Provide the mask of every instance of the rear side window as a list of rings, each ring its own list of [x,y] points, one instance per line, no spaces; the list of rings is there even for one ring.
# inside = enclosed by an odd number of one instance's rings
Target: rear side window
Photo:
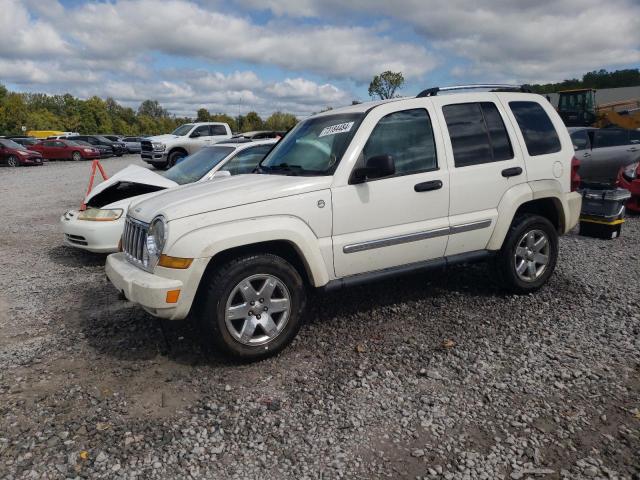
[[[561,151],[561,146],[559,138],[551,120],[541,105],[536,102],[526,101],[508,102],[523,135],[529,156],[535,156],[549,154]]]
[[[578,151],[590,149],[591,145],[590,139],[587,130],[579,130],[571,134],[571,138],[574,145]]]
[[[602,129],[595,131],[594,136],[594,148],[599,148],[620,146],[628,144],[628,134],[626,130],[610,129]]]
[[[629,132],[630,136],[629,143],[635,145],[640,144],[640,130],[633,130]]]
[[[447,125],[453,149],[455,166],[462,167],[506,160],[513,158],[513,152],[511,143],[503,121],[495,104],[488,102],[447,105],[443,107],[443,112]]]
[[[391,155],[394,160],[397,175],[409,174],[432,170],[437,168],[437,160],[432,125],[427,111],[423,109],[413,109],[388,114],[380,120],[372,132],[363,150],[365,159],[381,155]]]
[[[226,128],[222,125],[211,125],[211,135],[213,136],[226,135],[227,133]]]

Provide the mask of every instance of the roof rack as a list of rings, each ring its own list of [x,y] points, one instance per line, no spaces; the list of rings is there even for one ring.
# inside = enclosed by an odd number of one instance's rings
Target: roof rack
[[[426,89],[419,93],[416,97],[417,98],[436,96],[438,92],[477,89],[492,89],[492,91],[515,91],[531,93],[531,90],[522,85],[499,84],[471,84],[467,85],[459,85],[444,87],[434,87]]]

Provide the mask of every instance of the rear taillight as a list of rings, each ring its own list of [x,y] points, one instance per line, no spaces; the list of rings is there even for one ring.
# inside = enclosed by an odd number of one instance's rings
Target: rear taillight
[[[573,192],[577,190],[580,186],[581,180],[579,173],[580,161],[574,156],[571,162],[571,191]]]

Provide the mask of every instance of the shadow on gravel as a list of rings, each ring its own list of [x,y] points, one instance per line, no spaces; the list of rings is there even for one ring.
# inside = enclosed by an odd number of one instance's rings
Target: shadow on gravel
[[[47,253],[49,257],[54,263],[65,266],[76,267],[89,267],[104,266],[106,259],[106,255],[104,254],[93,253],[75,248],[60,245],[49,250]]]
[[[235,364],[223,357],[203,351],[200,332],[194,321],[167,321],[156,319],[137,306],[120,299],[106,280],[93,289],[83,292],[76,318],[70,328],[82,331],[90,347],[100,354],[123,360],[148,360],[160,355],[180,364],[222,366]],[[310,322],[319,323],[337,317],[345,317],[357,312],[365,312],[416,301],[432,301],[435,307],[444,306],[442,294],[453,292],[474,296],[489,296],[502,295],[500,291],[491,279],[491,271],[488,265],[479,265],[453,267],[447,270],[419,274],[326,294],[320,293],[310,296],[308,304]],[[96,287],[99,294],[93,293]]]

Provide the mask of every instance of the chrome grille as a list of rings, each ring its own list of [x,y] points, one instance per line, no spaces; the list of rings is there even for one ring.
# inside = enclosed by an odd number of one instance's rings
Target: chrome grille
[[[143,140],[142,142],[141,140],[141,150],[150,152],[154,150],[153,149],[152,142],[147,140]]]
[[[146,243],[149,225],[131,218],[127,216],[125,223],[122,239],[122,245],[123,251],[126,257],[130,262],[135,264],[144,268],[148,268],[148,257],[145,253],[144,245]]]

